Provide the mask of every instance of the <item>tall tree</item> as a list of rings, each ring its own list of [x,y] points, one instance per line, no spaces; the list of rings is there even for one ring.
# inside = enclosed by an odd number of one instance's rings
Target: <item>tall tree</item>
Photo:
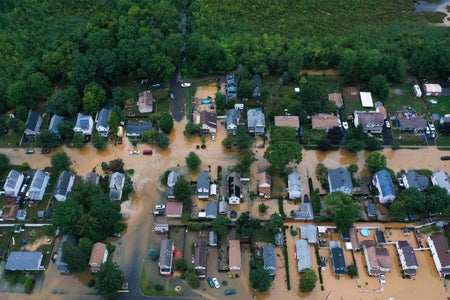
[[[88,238],[86,237],[82,237],[78,242],[78,248],[81,252],[83,256],[85,262],[88,263],[92,250],[93,246],[93,242]]]
[[[230,219],[224,216],[218,216],[218,217],[212,220],[211,222],[211,226],[214,231],[217,232],[218,235],[223,236],[228,232],[228,227],[231,222]]]
[[[314,270],[310,269],[306,269],[301,275],[300,282],[300,288],[301,292],[305,293],[309,293],[310,292],[315,288],[317,280],[318,280],[317,276]]]
[[[73,141],[73,146],[78,149],[81,149],[83,147],[84,143],[84,137],[82,133],[74,133],[73,136],[72,143]]]
[[[250,273],[250,284],[251,282],[253,288],[260,292],[264,292],[268,290],[270,287],[272,283],[272,278],[264,268],[264,267],[260,266],[260,267],[251,270]]]
[[[167,114],[163,114],[160,119],[159,122],[159,127],[163,133],[168,134],[171,132],[174,124],[172,115]]]
[[[37,137],[37,143],[43,148],[55,148],[59,146],[59,144],[58,137],[53,133],[49,130],[43,130]]]
[[[418,189],[414,188],[409,188],[404,190],[399,194],[394,202],[390,206],[389,215],[394,218],[398,220],[402,220],[407,217],[410,213],[419,211],[423,211],[425,207],[425,202],[426,198]]]
[[[69,170],[69,169],[72,164],[72,162],[69,156],[64,152],[59,152],[52,156],[51,161],[52,168],[54,169],[56,173],[58,173],[64,170]]]
[[[83,110],[87,113],[93,115],[95,115],[101,108],[106,102],[106,94],[104,89],[99,85],[95,83],[90,83],[84,90],[84,95],[82,99],[83,103]]]
[[[85,261],[84,256],[80,249],[75,245],[67,241],[63,243],[62,248],[62,258],[65,263],[67,263],[67,266],[69,271],[74,273],[81,272],[85,270],[87,266],[87,261]]]
[[[190,202],[191,196],[191,190],[189,182],[183,177],[182,177],[178,180],[174,186],[174,197],[179,201],[187,204]]]
[[[58,131],[62,138],[64,138],[69,139],[73,137],[74,133],[73,128],[73,124],[71,121],[65,120],[58,124]]]
[[[367,158],[365,163],[370,172],[373,174],[377,172],[386,168],[386,157],[383,153],[379,152],[372,152]]]
[[[0,170],[4,170],[9,167],[9,161],[10,163],[8,156],[4,155],[6,154],[1,153],[0,156]]]
[[[236,144],[239,151],[243,151],[249,149],[254,142],[255,138],[250,135],[247,132],[246,126],[238,126],[235,137],[234,136],[234,141]]]
[[[92,137],[92,143],[95,149],[96,148],[98,150],[102,150],[106,149],[106,148],[108,144],[107,139],[99,134],[98,133],[94,133]]]
[[[370,91],[371,92],[378,96],[379,99],[383,101],[384,100],[388,97],[389,93],[389,85],[385,76],[383,75],[375,75],[370,79],[368,83],[368,87]]]
[[[297,140],[297,137],[294,129],[286,127],[273,127],[271,135],[271,139],[268,147],[264,154],[264,158],[268,160],[271,165],[281,171],[288,163],[293,162],[298,164],[302,161],[302,156],[301,147]]]
[[[62,233],[66,234],[69,233],[73,233],[75,226],[80,218],[83,212],[83,206],[76,202],[70,199],[65,200],[67,201],[61,202],[57,202],[55,206],[55,211],[52,217],[52,222],[55,227],[60,229]]]
[[[449,211],[450,203],[450,196],[445,188],[437,186],[432,186],[427,189],[426,194],[426,200],[424,203],[424,208],[427,212],[436,213],[445,213]]]
[[[79,109],[81,103],[81,99],[79,95],[77,90],[73,87],[69,87],[69,88],[63,91],[57,92],[52,95],[49,99],[48,104],[49,109],[54,113],[61,116],[75,116]]]
[[[201,161],[197,154],[194,152],[190,152],[185,159],[186,160],[186,164],[189,169],[193,171],[197,170],[201,164]]]
[[[349,195],[342,192],[333,192],[325,197],[325,203],[329,208],[333,217],[335,223],[338,230],[342,232],[348,231],[353,225],[354,222],[359,218],[360,214],[359,210],[356,204]]]
[[[108,298],[113,297],[122,286],[123,276],[122,271],[118,267],[118,266],[108,259],[106,262],[102,264],[101,269],[94,275],[97,279],[97,283],[95,287],[98,293],[104,297]]]

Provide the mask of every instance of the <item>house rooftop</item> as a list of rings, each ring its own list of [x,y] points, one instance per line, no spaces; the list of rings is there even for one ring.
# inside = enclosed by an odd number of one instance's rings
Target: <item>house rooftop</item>
[[[292,116],[288,115],[286,116],[275,116],[274,118],[275,122],[275,126],[286,127],[298,128],[300,126],[299,117],[297,116]]]

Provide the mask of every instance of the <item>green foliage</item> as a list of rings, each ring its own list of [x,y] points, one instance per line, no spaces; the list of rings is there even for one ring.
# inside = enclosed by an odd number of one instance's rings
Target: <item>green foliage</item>
[[[54,93],[48,100],[48,107],[53,113],[58,115],[63,116],[71,117],[76,115],[79,109],[81,103],[81,99],[77,91],[74,87],[70,87],[65,90]]]
[[[32,291],[33,286],[34,282],[34,278],[32,277],[26,277],[24,285],[24,292],[28,294]]]
[[[174,188],[174,197],[179,201],[184,203],[185,204],[189,204],[191,197],[191,190],[189,182],[183,177],[182,177],[175,183]]]
[[[111,297],[115,295],[122,285],[122,277],[123,279],[122,271],[118,267],[118,266],[111,261],[107,260],[106,262],[101,265],[101,270],[94,274],[97,280],[97,284],[95,288],[98,294],[104,297]]]
[[[328,151],[332,149],[332,145],[330,141],[331,140],[325,139],[320,139],[318,143],[318,149],[323,152],[324,152]]]
[[[359,169],[358,165],[354,164],[352,164],[348,166],[347,169],[351,175],[352,176],[356,173],[357,173]]]
[[[158,133],[155,137],[156,142],[157,146],[161,148],[162,149],[167,149],[169,145],[170,141],[168,137],[164,134],[162,134]]]
[[[328,189],[329,188],[328,177],[328,170],[323,163],[320,163],[316,165],[316,174],[317,178],[320,183],[322,188],[324,189]]]
[[[65,120],[58,124],[58,131],[60,134],[62,138],[66,138],[69,139],[73,137],[74,135],[72,122]],[[79,148],[78,146],[77,148]]]
[[[194,289],[198,289],[200,286],[200,281],[196,274],[194,273],[189,272],[186,277],[186,281],[190,287]]]
[[[271,134],[271,138],[269,146],[264,154],[264,158],[268,160],[271,165],[279,170],[283,170],[286,165],[291,162],[300,163],[302,159],[302,154],[300,145],[297,140],[294,128],[284,127],[274,127]]]
[[[310,292],[315,288],[317,280],[318,280],[316,273],[311,269],[306,269],[301,275],[299,289],[300,287],[301,292],[306,293]]]
[[[347,151],[356,153],[357,152],[364,150],[366,146],[365,145],[364,141],[353,139],[351,140],[350,140],[346,143],[345,148]]]
[[[160,119],[159,122],[159,127],[162,131],[163,133],[168,134],[171,132],[174,124],[172,116],[168,114],[163,114]]]
[[[58,137],[55,134],[48,130],[43,130],[37,137],[37,143],[43,148],[48,148],[50,149],[58,147],[59,145]]]
[[[230,219],[225,216],[218,216],[218,217],[212,220],[211,223],[212,230],[216,232],[219,236],[223,236],[227,234],[228,230],[228,226],[229,226],[231,222]]]
[[[251,149],[248,149],[241,151],[241,156],[239,162],[236,166],[236,171],[242,174],[248,174],[251,164],[257,160],[254,153]]]
[[[51,164],[53,169],[55,172],[55,173],[59,173],[65,170],[69,170],[70,166],[72,165],[72,161],[71,161],[69,156],[64,152],[59,152],[52,156],[51,160]]]
[[[409,188],[404,190],[399,194],[394,202],[390,206],[389,215],[393,218],[398,220],[402,220],[407,217],[410,213],[418,211],[423,211],[425,208],[425,203],[426,199],[425,195],[415,188]]]
[[[157,261],[159,257],[159,250],[154,248],[153,248],[149,250],[149,258],[153,261]]]
[[[4,170],[8,168],[9,166],[9,161],[10,163],[8,156],[2,153],[0,153],[0,170]]]
[[[367,158],[365,163],[367,167],[372,174],[374,174],[377,172],[386,168],[386,156],[381,152],[372,152]]]
[[[388,97],[389,93],[389,85],[385,76],[380,74],[374,76],[369,80],[368,85],[369,91],[375,94],[379,99],[383,101],[384,100]]]
[[[87,113],[91,115],[95,115],[102,107],[106,102],[106,94],[102,87],[100,85],[93,83],[90,84],[84,88],[84,95],[82,99],[83,105],[83,110]]]
[[[245,238],[252,237],[254,233],[260,229],[262,227],[259,219],[255,219],[250,217],[250,213],[248,211],[243,213],[238,217],[238,218],[235,223],[237,232],[241,233],[241,237]]]
[[[201,130],[201,126],[198,124],[194,124],[190,122],[188,122],[185,127],[184,134],[185,136],[190,137],[194,135],[199,135]]]
[[[268,206],[263,203],[261,203],[258,207],[259,212],[262,213],[266,212],[269,207],[270,206]]]
[[[260,292],[264,292],[268,290],[270,287],[272,282],[272,278],[264,268],[265,267],[259,267],[250,271],[250,284],[251,282],[253,288]]]
[[[352,264],[347,267],[347,269],[348,275],[352,278],[359,276],[358,275],[358,269],[356,265],[354,264]]]
[[[232,149],[233,145],[235,142],[235,137],[231,135],[228,135],[227,137],[222,140],[222,146],[228,151]]]
[[[84,143],[84,138],[83,134],[79,133],[74,133],[73,136],[72,143],[73,141],[73,146],[78,149],[81,149],[83,147]]]
[[[94,133],[92,137],[92,143],[95,149],[96,148],[98,150],[102,150],[106,149],[108,143],[106,138],[97,133]]]
[[[194,152],[190,152],[185,159],[186,160],[186,164],[189,169],[193,171],[197,170],[201,164],[201,161],[197,154]]]
[[[247,133],[247,129],[246,126],[241,125],[237,127],[236,134],[234,137],[234,141],[236,144],[239,151],[243,151],[249,149],[254,142],[254,137],[253,137]]]
[[[180,258],[176,260],[175,261],[175,266],[177,270],[183,271],[187,270],[188,266],[187,268],[187,263],[185,259],[186,258]]]
[[[96,283],[95,279],[90,279],[87,284],[88,287],[93,288],[94,287]]]
[[[124,163],[122,159],[120,158],[116,158],[118,159],[111,160],[108,165],[108,167],[106,170],[110,171],[111,173],[118,172],[123,173],[124,171]]]
[[[67,265],[69,271],[74,273],[81,272],[85,270],[88,262],[80,249],[75,245],[67,241],[63,243],[62,248],[62,256]]]
[[[88,238],[87,237],[83,237],[78,241],[78,245],[77,246],[80,251],[82,254],[84,261],[87,263],[89,260],[93,246],[93,242]]]
[[[326,196],[325,197],[325,202],[328,207],[332,213],[334,222],[338,230],[342,232],[347,231],[353,226],[353,224],[359,217],[360,212],[356,204],[350,196],[344,193],[339,191],[340,192],[334,192]]]

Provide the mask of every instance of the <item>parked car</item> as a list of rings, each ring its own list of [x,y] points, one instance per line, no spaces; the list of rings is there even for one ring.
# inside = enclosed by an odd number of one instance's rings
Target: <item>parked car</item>
[[[186,87],[190,87],[191,85],[191,83],[187,82],[183,82],[182,84],[181,82],[181,87],[186,88]]]
[[[391,125],[389,120],[385,120],[385,122],[386,128],[390,128],[391,126]]]
[[[450,156],[441,156],[441,160],[450,160]]]
[[[431,132],[429,128],[427,127],[425,131],[428,136]]]
[[[348,124],[348,122],[342,122],[342,126],[345,131],[347,131],[349,127]]]
[[[175,100],[175,97],[173,92],[170,93],[170,98],[171,100]]]
[[[152,155],[153,153],[154,152],[150,149],[145,150],[143,151],[143,155]]]
[[[436,130],[434,124],[430,122],[428,124],[429,128],[431,131],[435,131]]]
[[[379,279],[381,284],[385,284],[386,283],[386,279],[384,274],[380,274]]]
[[[164,216],[165,214],[164,210],[155,210],[153,213],[154,216]]]
[[[165,205],[156,205],[155,208],[157,210],[164,210],[165,209]]]
[[[24,153],[29,154],[34,154],[35,152],[35,150],[26,150],[26,152]]]
[[[52,151],[49,149],[42,149],[41,152],[43,154],[48,154]]]
[[[212,134],[211,137],[212,141],[216,141],[216,137],[215,134]]]
[[[210,277],[207,277],[207,281],[210,287],[210,288],[214,288],[215,286],[214,282],[213,281]]]
[[[121,137],[118,138],[118,143],[119,145],[123,143],[123,138]]]
[[[138,150],[132,150],[131,152],[130,150],[130,155],[136,155],[140,154],[140,151]]]
[[[433,140],[436,136],[436,132],[432,130],[430,134],[430,136]]]
[[[217,278],[213,278],[212,280],[214,284],[215,288],[217,288],[217,289],[221,287],[219,282]]]
[[[224,295],[231,295],[236,294],[236,289],[227,289],[224,291]]]

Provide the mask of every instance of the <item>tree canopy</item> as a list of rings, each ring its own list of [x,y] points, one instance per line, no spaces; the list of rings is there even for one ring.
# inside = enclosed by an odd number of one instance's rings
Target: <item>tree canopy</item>
[[[264,154],[264,158],[268,160],[271,165],[279,170],[283,170],[286,165],[291,162],[300,163],[302,159],[301,147],[296,136],[295,130],[293,128],[285,127],[274,127],[272,131],[269,146]]]
[[[194,171],[198,169],[201,164],[201,160],[198,155],[194,152],[190,152],[185,158],[187,167],[191,170]]]
[[[97,293],[105,297],[111,297],[115,295],[122,285],[123,279],[123,275],[121,271],[116,264],[109,260],[102,264],[101,268],[98,272],[94,273],[97,280],[97,283],[95,287]]]
[[[367,158],[365,163],[370,172],[373,174],[377,172],[386,168],[386,156],[381,152],[372,152]]]
[[[318,278],[314,270],[310,269],[306,269],[301,275],[300,281],[300,285],[299,285],[301,292],[306,293],[310,292],[315,288]]]
[[[251,282],[253,288],[260,292],[264,292],[268,290],[270,287],[272,283],[272,278],[264,268],[264,267],[260,266],[260,267],[251,270],[250,273],[250,284]]]
[[[52,168],[54,169],[56,173],[58,173],[65,170],[69,170],[69,168],[72,164],[72,162],[69,156],[64,152],[59,152],[52,156],[51,161]]]
[[[175,199],[188,205],[191,198],[191,190],[189,182],[183,177],[182,177],[175,183],[174,187],[174,191],[173,191]]]
[[[335,224],[338,230],[342,232],[348,231],[352,227],[354,222],[359,219],[360,213],[359,209],[356,204],[350,196],[344,193],[339,191],[328,194],[325,198],[325,202],[331,212]]]
[[[167,114],[163,114],[160,118],[159,123],[159,127],[163,133],[168,134],[171,132],[174,124],[172,115]]]

